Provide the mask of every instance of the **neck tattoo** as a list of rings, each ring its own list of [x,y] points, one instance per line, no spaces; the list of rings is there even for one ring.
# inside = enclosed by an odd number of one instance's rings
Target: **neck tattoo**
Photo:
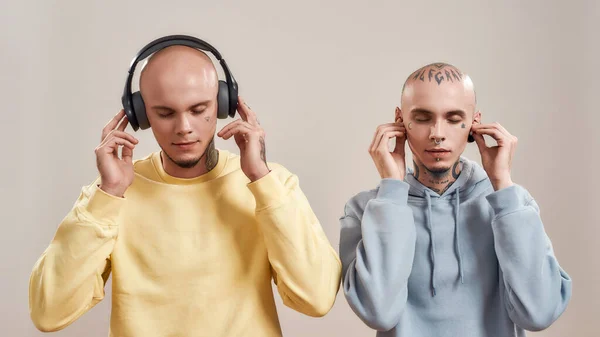
[[[423,165],[413,161],[414,169],[414,178],[430,189],[441,195],[449,189],[459,176],[462,168],[459,160],[451,168],[436,170],[431,170]]]
[[[214,144],[214,137],[209,144],[206,150],[204,155],[206,159],[205,162],[205,167],[207,171],[211,171],[217,164],[219,157],[219,153]]]

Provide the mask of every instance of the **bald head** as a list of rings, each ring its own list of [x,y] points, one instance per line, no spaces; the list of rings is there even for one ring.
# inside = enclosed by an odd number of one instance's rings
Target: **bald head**
[[[463,89],[472,96],[474,106],[476,103],[476,97],[473,82],[469,76],[453,65],[445,63],[432,63],[418,69],[408,76],[402,88],[402,100],[405,100],[405,94],[409,95],[413,95],[415,91],[435,87],[448,87],[449,90]]]
[[[175,45],[161,50],[150,56],[145,63],[141,72],[140,79],[140,90],[143,97],[179,89],[184,89],[190,86],[203,87],[210,90],[214,88],[215,96],[218,85],[218,77],[216,69],[211,59],[203,52],[194,48],[185,46]]]

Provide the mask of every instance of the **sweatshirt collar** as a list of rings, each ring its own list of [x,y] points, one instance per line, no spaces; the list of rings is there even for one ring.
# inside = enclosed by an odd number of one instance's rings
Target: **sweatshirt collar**
[[[154,152],[151,158],[151,162],[159,177],[164,183],[179,185],[188,185],[202,183],[214,179],[219,176],[225,167],[229,157],[228,151],[217,149],[219,156],[216,166],[210,171],[197,177],[191,178],[180,178],[169,175],[164,169],[161,156],[161,151]]]

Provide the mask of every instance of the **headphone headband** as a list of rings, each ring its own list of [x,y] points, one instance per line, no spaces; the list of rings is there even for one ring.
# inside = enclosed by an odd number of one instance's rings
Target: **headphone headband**
[[[169,36],[161,37],[149,43],[139,51],[135,58],[131,61],[129,72],[132,73],[135,69],[138,62],[146,58],[157,51],[173,45],[182,45],[207,51],[211,53],[216,57],[218,61],[221,61],[222,57],[220,53],[211,45],[207,42],[191,36],[183,35],[171,35]]]
[[[195,37],[186,35],[169,35],[157,39],[144,46],[131,61],[125,86],[122,96],[122,104],[132,127],[136,130],[141,126],[144,129],[149,127],[147,121],[140,121],[135,117],[138,113],[134,110],[140,110],[144,107],[137,106],[133,101],[132,96],[136,95],[142,96],[138,92],[132,95],[131,86],[134,72],[138,63],[152,54],[162,49],[175,45],[181,45],[209,52],[214,55],[219,62],[225,74],[226,82],[220,81],[220,87],[223,86],[227,87],[220,90],[218,100],[219,101],[218,114],[219,118],[226,118],[228,115],[233,117],[237,107],[237,96],[238,88],[237,83],[231,73],[227,64],[217,49],[207,42]],[[144,110],[143,118],[146,118]],[[226,104],[228,106],[221,106]]]

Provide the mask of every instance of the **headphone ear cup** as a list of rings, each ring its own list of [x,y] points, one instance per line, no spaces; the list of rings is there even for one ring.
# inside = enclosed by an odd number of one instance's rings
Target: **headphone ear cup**
[[[138,91],[132,94],[132,100],[133,110],[137,123],[142,130],[147,129],[150,127],[145,108],[145,104],[142,97],[140,92]]]
[[[218,107],[217,114],[218,119],[226,119],[229,115],[229,108],[230,104],[229,95],[229,91],[227,83],[225,81],[219,80],[219,86],[217,100]]]
[[[124,104],[124,109],[126,116],[129,124],[135,132],[136,131],[139,129],[139,125],[137,124],[137,120],[135,116],[135,114],[130,104]]]
[[[229,90],[229,115],[230,117],[234,117],[236,113],[238,106],[238,87],[236,82],[233,82],[232,85],[228,86]]]

